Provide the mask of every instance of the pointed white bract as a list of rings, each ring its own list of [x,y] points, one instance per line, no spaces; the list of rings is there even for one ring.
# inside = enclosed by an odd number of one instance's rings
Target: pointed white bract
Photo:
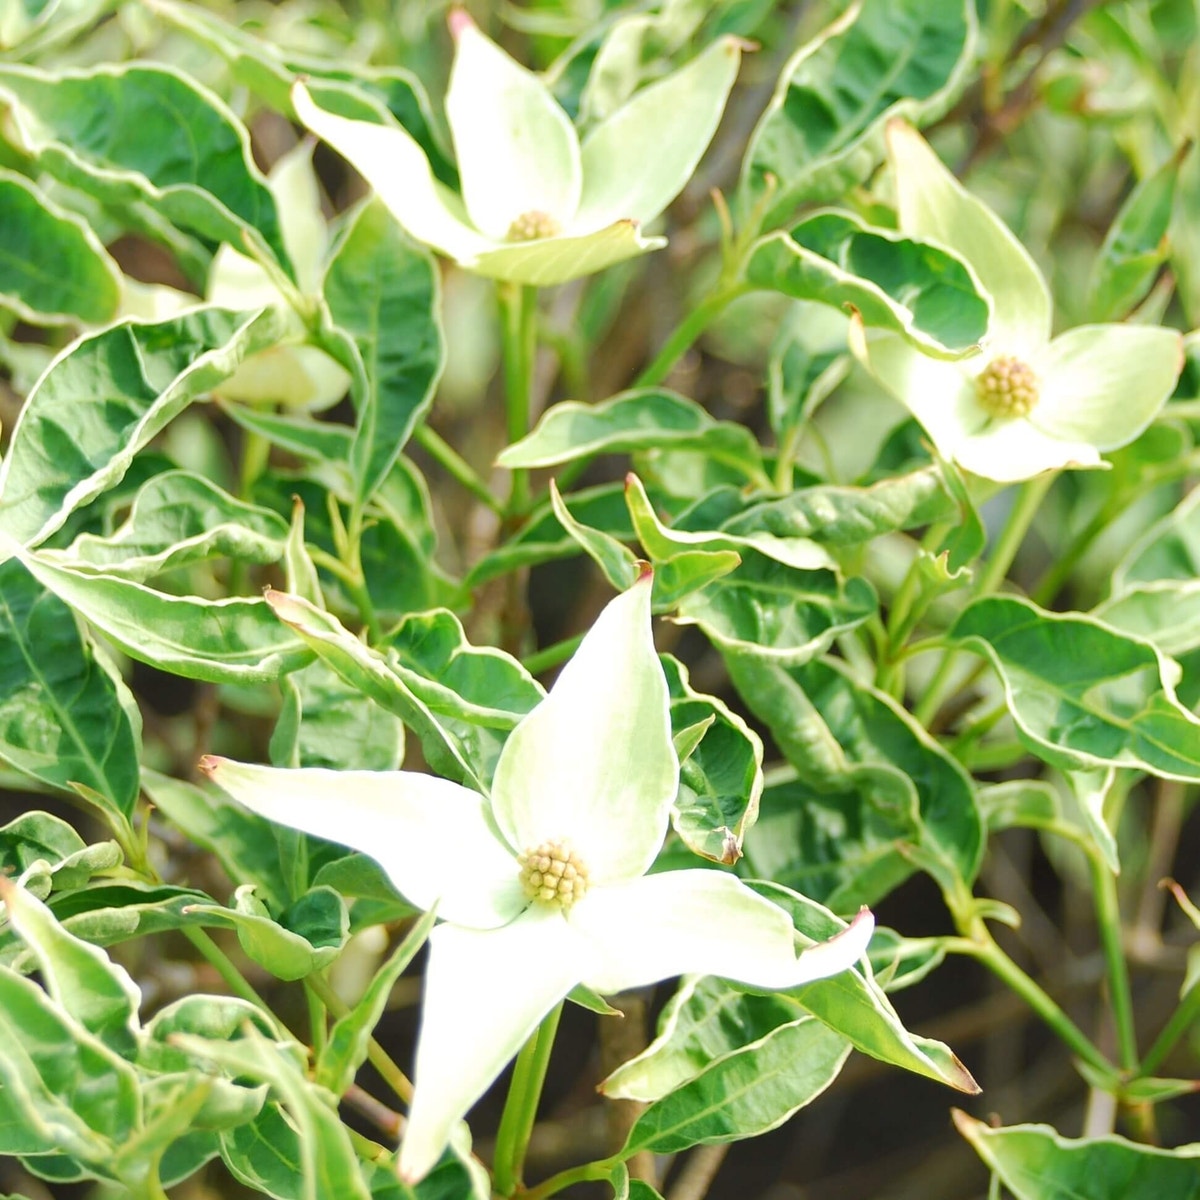
[[[915,130],[899,120],[888,128],[888,154],[895,178],[900,227],[903,233],[944,247],[964,259],[993,303],[993,314],[979,355],[952,363],[930,359],[894,333],[867,333],[859,321],[852,323],[851,346],[860,361],[917,417],[941,456],[984,478],[1005,483],[1026,479],[1052,469],[1102,467],[1101,452],[1128,444],[1144,430],[1171,394],[1183,363],[1182,338],[1173,330],[1141,325],[1108,324],[1079,327],[1051,339],[1052,301],[1044,277],[1028,252],[994,212],[964,189]],[[999,363],[1019,364],[1034,382],[1035,398],[1031,405],[1018,397],[1009,411],[989,401],[983,379]]]
[[[539,76],[520,66],[482,33],[462,9],[452,9],[449,19],[456,50],[445,104],[462,188],[460,196],[438,182],[420,145],[404,129],[341,117],[319,107],[301,82],[291,94],[298,119],[354,165],[409,234],[479,274],[530,285],[550,287],[666,245],[665,238],[643,236],[641,227],[661,214],[688,182],[716,130],[738,70],[742,44],[733,36],[719,39],[681,69],[638,92],[580,142],[573,124]]]
[[[671,737],[668,690],[651,638],[649,570],[605,609],[548,695],[512,732],[498,760],[490,801],[454,783],[414,772],[341,772],[273,769],[206,757],[201,767],[235,799],[264,817],[355,848],[377,859],[406,898],[444,919],[431,937],[411,1111],[399,1158],[399,1172],[409,1183],[421,1179],[439,1160],[453,1129],[545,1017],[578,984],[607,994],[687,973],[710,973],[762,988],[785,989],[847,969],[865,953],[874,923],[866,910],[837,938],[804,949],[786,913],[731,875],[707,868],[646,875],[666,835],[679,769]],[[563,905],[554,869],[529,884],[539,851],[547,849],[582,870],[586,883]]]

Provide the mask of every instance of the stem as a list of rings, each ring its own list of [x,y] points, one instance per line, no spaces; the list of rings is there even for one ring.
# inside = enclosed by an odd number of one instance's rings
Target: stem
[[[305,994],[308,1010],[311,1033],[311,1041],[314,1057],[319,1056],[324,1048],[327,1038],[326,1015],[326,1009],[310,982],[305,980]]]
[[[1096,854],[1089,854],[1097,921],[1109,977],[1110,1002],[1116,1026],[1120,1064],[1126,1071],[1136,1071],[1139,1063],[1130,982],[1121,940],[1121,922],[1116,879]]]
[[[426,424],[419,424],[414,433],[414,440],[449,474],[467,490],[495,513],[504,515],[504,507],[492,494],[485,483],[475,471],[439,434]]]
[[[992,594],[1004,579],[1043,499],[1056,477],[1055,472],[1048,472],[1022,483],[1000,536],[973,589],[973,599]],[[958,650],[951,649],[943,658],[915,712],[918,720],[927,727],[946,699],[943,693],[958,657]]]
[[[1031,598],[1040,605],[1044,606],[1052,602],[1059,593],[1076,566],[1096,538],[1105,529],[1116,512],[1120,511],[1122,506],[1115,506],[1110,503],[1102,506],[1088,523],[1053,561],[1031,591]]]
[[[1106,1057],[1048,994],[1004,952],[986,929],[980,929],[962,948],[963,952],[971,955],[990,969],[1003,983],[1024,1000],[1052,1031],[1080,1058],[1099,1071],[1115,1079],[1115,1069]]]
[[[583,639],[584,634],[578,634],[547,646],[525,657],[521,664],[533,675],[537,675],[559,664],[572,655]]]
[[[508,1095],[497,1135],[493,1176],[496,1191],[502,1196],[510,1196],[520,1186],[525,1156],[534,1124],[551,1052],[563,1006],[561,1001],[546,1016],[518,1054]]]
[[[622,1159],[617,1155],[611,1158],[600,1160],[562,1171],[532,1188],[525,1190],[522,1195],[522,1200],[543,1200],[576,1183],[608,1179],[614,1168]]]
[[[404,1103],[410,1104],[413,1096],[413,1085],[380,1044],[373,1037],[368,1040],[368,1058],[380,1076]],[[339,1019],[349,1012],[349,1006],[340,998],[327,981],[318,973],[313,973],[306,978],[305,982],[321,1001],[329,1012]]]
[[[1200,1015],[1200,983],[1189,990],[1172,1016],[1141,1062],[1138,1072],[1139,1078],[1153,1075],[1165,1060],[1180,1038],[1185,1034]]]
[[[274,1016],[266,1002],[245,978],[232,961],[205,930],[199,926],[183,925],[181,931],[211,966],[216,970],[232,993],[261,1009],[274,1021]]]
[[[536,352],[537,330],[537,290],[533,287],[515,284],[502,286],[500,294],[504,313],[503,350],[507,439],[510,444],[517,442],[530,431],[532,381]],[[519,468],[512,471],[511,488],[507,510],[510,514],[522,512],[528,504],[529,492],[528,470]]]
[[[634,382],[634,388],[652,387],[661,383],[681,357],[719,314],[735,299],[752,289],[741,283],[722,287],[693,309],[675,329],[654,359],[641,373]]]

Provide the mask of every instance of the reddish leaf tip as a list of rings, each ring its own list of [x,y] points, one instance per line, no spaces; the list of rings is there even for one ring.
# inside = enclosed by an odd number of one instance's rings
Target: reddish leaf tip
[[[475,23],[470,15],[464,8],[457,6],[452,6],[447,15],[447,24],[452,37],[456,42],[469,29],[475,27]]]

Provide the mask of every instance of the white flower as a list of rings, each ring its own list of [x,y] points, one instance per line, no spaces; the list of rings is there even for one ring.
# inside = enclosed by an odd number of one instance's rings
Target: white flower
[[[1183,363],[1182,337],[1173,330],[1142,325],[1112,324],[1080,326],[1051,340],[1052,302],[1045,279],[1027,251],[991,209],[964,189],[915,130],[898,120],[888,127],[888,150],[897,188],[900,228],[905,234],[940,245],[964,259],[993,303],[993,315],[979,355],[953,363],[928,358],[895,334],[866,335],[860,323],[852,325],[851,347],[877,379],[913,413],[942,455],[975,474],[1000,482],[1023,480],[1052,469],[1104,466],[1099,453],[1126,445],[1144,430],[1170,395]]]
[[[435,179],[424,151],[403,128],[340,117],[317,106],[303,84],[297,84],[291,96],[298,119],[347,159],[375,190],[400,224],[412,235],[475,273],[545,287],[590,273],[666,244],[665,238],[641,236],[640,225],[658,216],[686,185],[716,129],[738,69],[741,44],[733,37],[720,38],[685,67],[641,90],[580,142],[572,122],[539,77],[514,61],[482,33],[462,9],[450,13],[455,55],[445,104],[462,188],[461,198]]]
[[[399,1158],[400,1175],[415,1183],[437,1162],[454,1127],[554,1006],[580,983],[604,995],[683,974],[713,974],[762,988],[783,989],[845,970],[864,954],[874,923],[866,909],[840,936],[797,954],[797,936],[788,915],[731,875],[705,868],[647,874],[664,840],[680,771],[671,736],[666,682],[655,654],[650,629],[651,578],[648,570],[631,589],[608,604],[547,697],[514,728],[498,760],[490,800],[451,781],[407,771],[385,773],[271,769],[207,757],[201,767],[235,799],[268,818],[358,849],[376,858],[408,900],[445,920],[432,933],[415,1072],[415,1094]]]

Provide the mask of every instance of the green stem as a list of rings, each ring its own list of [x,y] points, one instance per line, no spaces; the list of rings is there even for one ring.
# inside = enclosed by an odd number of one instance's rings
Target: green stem
[[[314,1057],[318,1057],[323,1051],[327,1039],[326,1008],[310,982],[305,980],[305,994],[308,1010],[311,1034],[311,1044]]]
[[[414,440],[449,474],[468,491],[494,512],[503,516],[505,508],[492,494],[485,483],[475,471],[439,434],[426,424],[419,424],[414,433]]]
[[[1128,1071],[1136,1071],[1139,1062],[1130,982],[1121,940],[1121,918],[1115,877],[1096,854],[1089,854],[1097,922],[1108,971],[1110,1001],[1117,1032],[1119,1059],[1122,1067]]]
[[[516,284],[506,284],[500,289],[504,316],[503,356],[507,437],[509,444],[517,442],[529,432],[530,424],[533,373],[536,357],[537,333],[537,288]],[[508,514],[520,513],[527,507],[529,495],[529,476],[527,470],[518,468],[512,471],[511,489],[507,509]]]
[[[608,1179],[616,1165],[623,1160],[619,1155],[608,1159],[600,1160],[562,1171],[532,1188],[525,1190],[522,1195],[522,1200],[543,1200],[576,1183]]]
[[[675,329],[654,359],[641,373],[634,382],[634,388],[654,387],[661,383],[683,355],[718,315],[735,299],[751,290],[748,285],[739,283],[721,288],[693,309]]]
[[[537,675],[561,663],[572,655],[583,639],[584,634],[578,634],[543,648],[525,657],[521,664],[533,675]]]
[[[274,1016],[266,1002],[245,978],[232,961],[204,929],[198,926],[185,925],[181,927],[183,933],[210,965],[216,970],[232,993],[261,1009],[274,1021]]]
[[[1081,1059],[1103,1074],[1112,1077],[1116,1086],[1116,1070],[1106,1057],[1048,994],[1005,953],[984,928],[975,933],[962,949],[987,967],[1014,992],[1024,1000],[1050,1029]]]
[[[1062,589],[1078,563],[1096,538],[1106,527],[1122,506],[1110,503],[1103,505],[1100,509],[1064,550],[1057,556],[1034,586],[1030,594],[1035,603],[1044,606],[1052,602]]]
[[[526,1152],[534,1124],[551,1052],[563,1006],[561,1001],[542,1021],[537,1030],[522,1048],[517,1058],[511,1084],[497,1135],[493,1174],[495,1189],[500,1196],[510,1196],[520,1186]]]
[[[973,588],[973,599],[991,595],[1004,579],[1045,496],[1057,476],[1054,472],[1047,472],[1023,483],[1019,489],[1003,529]],[[914,714],[922,724],[928,726],[947,698],[944,692],[958,657],[958,651],[952,648],[943,658]]]
[[[404,1103],[410,1104],[413,1096],[413,1086],[411,1082],[379,1043],[373,1037],[368,1040],[368,1058],[380,1076]],[[350,1011],[348,1006],[336,993],[326,979],[317,972],[308,976],[305,982],[335,1018],[340,1019]]]
[[[1191,987],[1141,1062],[1138,1072],[1139,1078],[1153,1075],[1162,1064],[1176,1044],[1188,1031],[1192,1025],[1200,1016],[1200,983]]]

